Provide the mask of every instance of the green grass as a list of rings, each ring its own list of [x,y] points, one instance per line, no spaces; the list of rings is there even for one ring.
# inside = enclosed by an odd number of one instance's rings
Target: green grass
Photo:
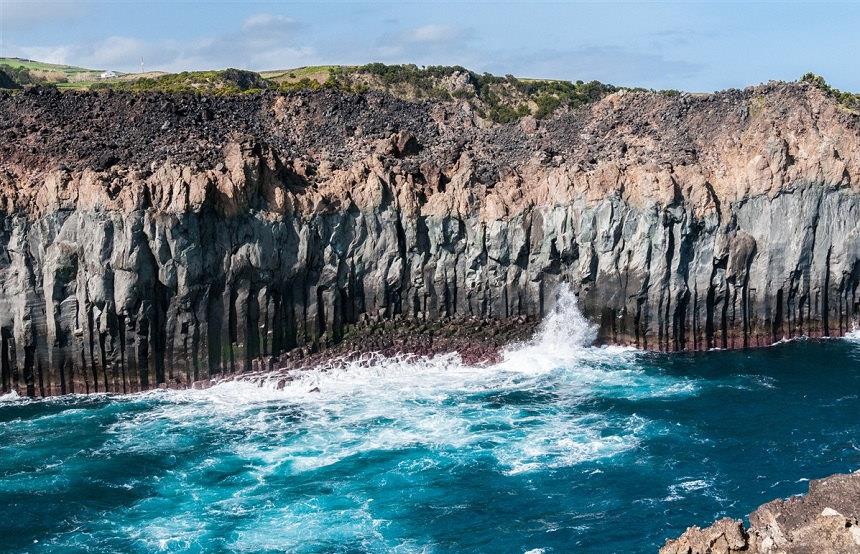
[[[307,66],[296,68],[281,70],[264,71],[259,73],[263,77],[273,81],[278,84],[289,83],[296,83],[305,79],[317,81],[321,84],[327,82],[331,74],[341,68],[345,68],[350,66],[330,65],[321,65],[319,66]]]
[[[112,79],[96,82],[89,88],[96,89],[109,89],[136,92],[196,93],[201,94],[215,94],[219,95],[248,93],[257,92],[271,87],[270,82],[264,79],[257,73],[233,69],[227,69],[218,71],[199,71],[168,74],[155,77],[147,77],[131,80]]]
[[[83,91],[88,90],[101,81],[85,80],[80,81],[68,82],[63,82],[53,83],[56,88],[61,91]]]
[[[68,89],[73,88],[78,89],[87,88],[82,83],[96,80],[103,71],[99,70],[67,65],[46,63],[20,58],[0,58],[0,68],[5,68],[4,72],[10,75],[19,85],[38,84],[48,84],[61,85],[74,84],[74,86],[64,86],[61,88]]]
[[[8,65],[12,67],[22,67],[30,70],[45,71],[55,71],[64,73],[70,75],[81,73],[95,73],[104,71],[99,69],[90,69],[74,66],[57,64],[53,64],[18,58],[4,58],[0,57],[0,65]]]

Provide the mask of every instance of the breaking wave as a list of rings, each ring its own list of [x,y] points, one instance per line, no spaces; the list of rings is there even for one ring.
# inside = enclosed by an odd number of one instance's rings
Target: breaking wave
[[[855,341],[860,342],[860,329],[855,328],[849,332],[845,334],[843,338],[851,341]]]
[[[228,429],[252,429],[254,436],[277,437],[278,448],[259,450],[257,443],[242,446],[244,456],[261,456],[269,471],[278,470],[297,473],[325,467],[364,453],[421,447],[439,453],[456,451],[462,459],[491,455],[502,473],[520,473],[542,468],[566,466],[613,455],[634,448],[650,423],[637,415],[613,418],[581,406],[591,399],[621,395],[630,398],[663,397],[693,393],[696,385],[692,380],[648,374],[638,366],[636,349],[592,346],[597,330],[579,313],[573,293],[564,293],[533,339],[505,350],[500,363],[489,366],[467,366],[455,353],[428,358],[410,356],[384,357],[372,355],[334,367],[294,371],[286,377],[278,373],[254,382],[228,381],[205,390],[149,393],[165,396],[169,402],[156,411],[147,411],[119,424],[118,435],[134,442],[134,435],[123,430],[156,428],[139,436],[150,437],[168,421],[193,428],[201,415]],[[260,416],[260,405],[290,406],[294,416],[286,419]],[[115,445],[119,450],[144,446],[124,442]]]

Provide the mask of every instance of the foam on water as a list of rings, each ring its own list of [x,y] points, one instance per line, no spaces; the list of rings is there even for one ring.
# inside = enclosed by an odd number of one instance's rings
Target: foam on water
[[[21,398],[17,392],[13,391],[5,394],[0,394],[0,403],[5,402],[20,402]]]
[[[133,435],[122,430],[147,429],[146,437],[164,430],[168,442],[173,433],[170,425],[195,427],[202,416],[227,429],[251,429],[255,437],[276,436],[279,448],[251,453],[258,445],[240,446],[244,457],[259,457],[271,471],[272,464],[285,464],[295,473],[316,469],[362,453],[420,447],[436,451],[465,450],[467,456],[493,454],[501,471],[517,473],[539,468],[563,466],[609,456],[635,447],[648,422],[635,416],[617,420],[576,408],[586,399],[620,394],[633,398],[689,394],[696,388],[693,380],[648,375],[637,366],[635,349],[591,346],[597,332],[578,311],[574,294],[565,293],[534,339],[503,351],[503,362],[490,366],[465,366],[456,354],[425,358],[406,356],[387,358],[372,356],[340,366],[293,372],[292,379],[278,386],[281,375],[254,382],[230,381],[206,390],[163,393],[167,401],[160,409],[138,413],[133,420],[118,422],[117,434],[125,439],[115,447],[122,449],[135,448]],[[261,404],[291,409],[291,417],[275,417],[259,408]],[[544,404],[547,395],[553,400],[536,415],[528,407],[537,400]]]
[[[859,329],[855,327],[853,330],[845,334],[843,338],[851,341],[855,341],[860,342],[860,329]]]

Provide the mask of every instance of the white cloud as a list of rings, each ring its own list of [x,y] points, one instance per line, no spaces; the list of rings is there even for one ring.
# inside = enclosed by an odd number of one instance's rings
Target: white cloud
[[[300,43],[298,33],[302,23],[285,16],[262,13],[251,16],[244,20],[237,31],[219,36],[206,36],[194,39],[149,41],[127,36],[112,36],[99,41],[52,46],[10,46],[12,54],[54,63],[65,63],[94,68],[127,71],[138,71],[143,58],[146,70],[180,71],[234,67],[259,70],[285,68],[311,64],[317,60],[315,48]]]
[[[86,55],[88,59],[87,66],[102,68],[112,68],[118,65],[123,65],[137,59],[147,51],[147,45],[142,41],[134,38],[117,36],[112,36],[96,44],[94,49]]]
[[[7,51],[8,55],[41,61],[46,63],[61,64],[67,64],[70,56],[70,47],[66,46],[57,46],[41,47],[37,46],[31,47],[16,47],[13,45],[8,47]]]
[[[464,36],[463,30],[453,26],[447,25],[430,24],[419,27],[413,29],[406,34],[405,38],[415,43],[436,43],[459,40]]]
[[[295,19],[285,16],[266,13],[259,13],[248,17],[244,21],[242,27],[243,31],[254,31],[278,29],[287,29],[299,27],[299,24]]]
[[[471,44],[476,34],[470,29],[452,25],[428,24],[421,26],[386,32],[376,40],[375,46],[369,54],[372,60],[393,63],[435,64],[446,63],[469,64],[468,55],[475,50]]]

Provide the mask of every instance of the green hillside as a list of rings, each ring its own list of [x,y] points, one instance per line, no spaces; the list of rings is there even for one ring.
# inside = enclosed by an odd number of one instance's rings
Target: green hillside
[[[29,70],[51,72],[59,72],[69,76],[84,73],[100,73],[104,70],[96,69],[90,69],[67,65],[45,63],[33,60],[11,57],[13,58],[0,57],[0,65],[7,65],[11,67],[22,67]]]
[[[138,77],[136,73],[122,77],[101,80],[90,87],[95,90],[107,89],[137,92],[196,93],[201,94],[231,94],[257,92],[275,87],[274,83],[262,77],[259,73],[235,69],[227,69],[218,71],[197,71]]]
[[[88,88],[88,84],[95,82],[103,72],[102,70],[59,64],[53,64],[13,57],[14,58],[0,58],[0,70],[19,85],[38,84],[50,84],[55,85],[59,88]]]

